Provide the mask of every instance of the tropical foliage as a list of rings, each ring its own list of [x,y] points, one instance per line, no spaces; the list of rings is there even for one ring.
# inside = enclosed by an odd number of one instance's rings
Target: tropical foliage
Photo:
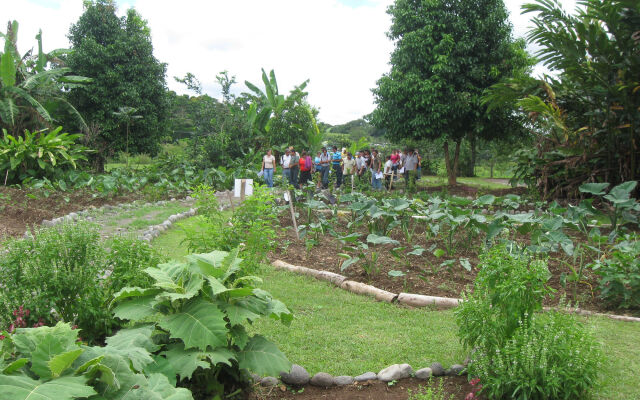
[[[517,154],[518,169],[514,180],[527,182],[531,187],[538,187],[545,198],[575,196],[583,182],[610,182],[614,184],[637,179],[640,174],[639,147],[640,67],[638,52],[640,41],[640,6],[637,1],[629,0],[602,1],[596,0],[581,0],[574,14],[565,13],[557,2],[541,0],[523,7],[524,13],[532,13],[534,26],[527,37],[540,48],[537,56],[556,76],[548,76],[543,79],[519,78],[505,81],[493,87],[485,98],[491,109],[515,103],[524,117],[530,118],[529,129],[535,139],[535,147],[522,149]]]
[[[5,129],[14,137],[20,136],[25,129],[34,130],[53,127],[63,116],[68,115],[73,117],[77,125],[81,127],[86,126],[76,109],[65,99],[63,88],[67,89],[79,87],[92,80],[70,74],[71,69],[63,66],[63,58],[68,54],[67,50],[59,49],[46,54],[43,50],[41,30],[36,37],[38,53],[34,54],[30,51],[21,56],[18,50],[18,21],[9,21],[6,33],[0,33],[0,38],[4,38],[4,49],[0,53],[0,128]]]

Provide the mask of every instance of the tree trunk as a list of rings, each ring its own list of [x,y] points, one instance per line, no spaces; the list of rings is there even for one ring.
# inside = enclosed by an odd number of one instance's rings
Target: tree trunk
[[[490,162],[490,178],[493,179],[494,175],[494,167],[495,163],[492,159]]]
[[[475,135],[471,135],[470,139],[471,151],[471,159],[469,169],[469,176],[474,178],[475,174],[475,168],[477,152],[476,140],[476,136]]]
[[[448,177],[448,182],[451,187],[457,185],[458,166],[459,156],[460,150],[461,140],[457,140],[454,155],[453,164],[451,161],[449,153],[449,148],[448,141],[444,141],[444,149],[445,161]]]

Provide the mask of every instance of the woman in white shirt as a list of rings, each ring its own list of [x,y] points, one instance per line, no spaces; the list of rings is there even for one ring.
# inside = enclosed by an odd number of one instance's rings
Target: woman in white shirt
[[[268,187],[273,187],[273,175],[275,167],[275,158],[272,154],[271,149],[267,150],[267,155],[263,156],[262,169],[264,176],[265,181]]]

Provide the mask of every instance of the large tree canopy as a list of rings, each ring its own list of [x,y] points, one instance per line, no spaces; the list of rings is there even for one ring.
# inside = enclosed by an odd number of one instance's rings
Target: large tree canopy
[[[154,57],[149,29],[146,23],[134,9],[128,10],[126,17],[118,18],[113,0],[85,1],[85,11],[76,24],[72,25],[69,35],[73,50],[68,59],[68,64],[77,74],[92,78],[94,82],[85,89],[77,89],[70,92],[70,100],[92,126],[99,126],[101,137],[112,151],[121,151],[126,149],[126,127],[115,113],[121,107],[133,107],[141,118],[129,126],[130,143],[128,148],[133,152],[154,152],[161,137],[165,134],[168,105],[165,77],[166,65],[160,62]]]
[[[522,49],[522,43],[514,43],[503,0],[397,0],[387,11],[392,17],[392,25],[388,36],[397,44],[391,58],[391,71],[378,81],[378,87],[373,90],[377,106],[372,118],[376,125],[386,129],[391,139],[414,138],[445,138],[444,149],[450,184],[455,184],[460,144],[464,137],[475,137],[480,132],[498,136],[508,124],[491,124],[480,101],[484,90],[515,70],[522,70],[527,64],[526,54]],[[450,163],[448,147],[449,139],[457,143],[454,158]]]

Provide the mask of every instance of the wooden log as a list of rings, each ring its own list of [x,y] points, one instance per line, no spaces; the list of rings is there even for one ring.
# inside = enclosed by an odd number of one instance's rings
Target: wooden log
[[[447,309],[457,307],[461,300],[457,298],[448,298],[415,294],[405,293],[400,293],[398,297],[398,302],[407,305],[414,307],[424,307],[433,306],[439,309]]]
[[[575,314],[583,316],[589,316],[604,317],[616,320],[627,322],[640,322],[640,318],[622,315],[611,314],[601,313],[585,310],[578,308],[565,308],[547,307],[543,307],[544,311],[554,311],[566,313]]]
[[[232,191],[228,191],[227,193],[230,205],[232,209],[232,212],[235,212],[235,207],[233,201],[233,196],[231,192]]]
[[[376,300],[383,301],[390,303],[394,301],[397,297],[397,295],[393,293],[359,282],[345,280],[340,287],[344,289],[352,292],[358,294],[363,294],[370,295],[376,298]]]
[[[272,264],[275,268],[288,270],[288,271],[300,274],[308,275],[320,280],[324,280],[332,283],[337,286],[340,286],[347,278],[343,276],[332,272],[321,270],[317,270],[309,268],[298,266],[293,265],[285,262],[281,260],[275,260]]]

